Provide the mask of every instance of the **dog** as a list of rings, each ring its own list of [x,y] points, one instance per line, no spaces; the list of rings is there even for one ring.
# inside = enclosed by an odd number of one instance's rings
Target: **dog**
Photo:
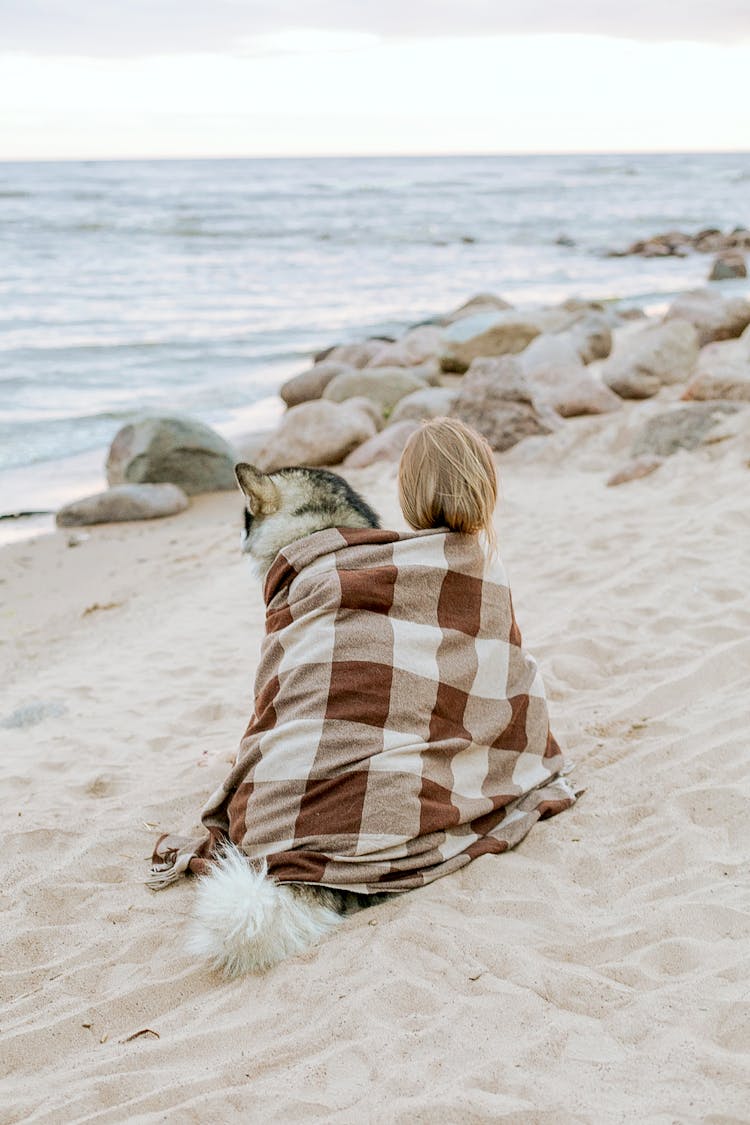
[[[228,844],[198,885],[195,910],[188,942],[189,952],[208,960],[212,967],[231,977],[264,970],[288,956],[304,951],[337,926],[343,917],[383,897],[300,884],[280,884],[269,878],[265,866],[253,867],[238,849]],[[244,528],[241,534],[241,548],[263,581],[280,550],[291,543],[319,531],[337,527],[366,529],[381,527],[378,515],[343,478],[326,470],[303,467],[283,468],[269,474],[242,462],[235,467],[235,475],[245,499]]]
[[[260,577],[264,577],[278,554],[288,544],[319,531],[334,527],[357,528],[380,528],[380,518],[356,491],[341,477],[327,470],[303,467],[283,468],[266,475],[250,464],[240,463],[234,469],[239,486],[245,497],[244,528],[241,537],[241,551],[252,559]]]

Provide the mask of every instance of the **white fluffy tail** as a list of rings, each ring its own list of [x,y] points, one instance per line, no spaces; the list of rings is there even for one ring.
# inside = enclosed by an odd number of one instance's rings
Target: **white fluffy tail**
[[[301,890],[289,885],[280,885],[267,877],[265,862],[260,870],[252,867],[245,856],[234,847],[228,847],[212,867],[209,874],[199,879],[195,912],[188,940],[188,951],[208,959],[212,967],[231,977],[265,969],[287,957],[305,950],[314,944],[341,921],[341,914],[317,899],[313,888]]]

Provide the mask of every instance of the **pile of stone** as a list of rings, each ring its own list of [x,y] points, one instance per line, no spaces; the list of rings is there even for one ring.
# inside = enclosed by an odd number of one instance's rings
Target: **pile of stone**
[[[644,257],[686,257],[690,251],[716,254],[708,276],[708,280],[724,280],[747,277],[747,266],[743,252],[750,251],[750,229],[739,226],[725,233],[718,228],[706,228],[693,235],[677,230],[661,233],[644,240],[638,240],[623,250],[610,250],[607,257],[619,257],[638,255]]]
[[[718,228],[707,228],[693,234],[678,230],[674,230],[654,235],[647,239],[636,241],[624,250],[612,250],[608,252],[608,257],[620,257],[634,255],[646,257],[685,256],[692,250],[702,253],[719,253],[750,250],[750,230],[740,225],[725,233]]]
[[[113,441],[107,461],[108,491],[67,506],[57,516],[60,525],[161,517],[185,510],[189,495],[234,487],[233,464],[243,456],[267,472],[289,465],[365,467],[378,462],[396,463],[409,437],[422,420],[449,414],[475,427],[499,453],[530,437],[544,437],[565,427],[567,419],[621,410],[625,400],[639,401],[681,392],[685,405],[649,420],[649,428],[633,447],[631,460],[615,474],[614,484],[653,472],[676,448],[693,448],[723,415],[750,403],[750,301],[711,290],[698,290],[681,295],[658,321],[618,311],[614,305],[580,300],[529,310],[514,309],[501,298],[482,293],[436,321],[415,326],[397,340],[379,338],[333,347],[320,354],[310,368],[284,383],[279,392],[287,408],[274,432],[252,435],[236,451],[211,429],[189,418],[144,416],[122,428]]]
[[[112,442],[106,462],[108,489],[73,502],[58,511],[55,522],[62,527],[161,518],[183,512],[189,505],[188,497],[204,492],[233,489],[235,484],[233,467],[236,459],[234,449],[211,428],[189,417],[144,415],[121,428]]]

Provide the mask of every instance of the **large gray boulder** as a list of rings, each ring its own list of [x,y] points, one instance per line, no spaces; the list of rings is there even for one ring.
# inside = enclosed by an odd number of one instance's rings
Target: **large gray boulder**
[[[344,468],[365,468],[378,461],[393,462],[399,459],[406,443],[413,432],[419,428],[419,423],[409,419],[389,426],[384,430],[368,440],[348,455],[344,462]]]
[[[120,428],[111,445],[106,462],[107,481],[112,486],[127,483],[175,483],[189,495],[236,488],[234,469],[235,457],[232,447],[210,427],[185,416],[153,416],[145,415]]]
[[[675,319],[665,323],[648,326],[617,341],[613,353],[605,363],[602,372],[603,381],[622,398],[643,399],[655,395],[663,386],[686,381],[694,370],[698,355],[698,341],[696,329],[687,321]]]
[[[484,435],[494,450],[503,451],[510,448],[527,436],[549,434],[561,424],[549,407],[536,404],[520,364],[512,356],[490,358],[482,357],[473,361],[461,384],[452,414]]]
[[[398,401],[414,391],[424,388],[425,382],[420,376],[405,368],[370,368],[362,370],[343,372],[333,378],[324,391],[323,399],[339,403],[356,396],[364,396],[379,405],[384,417],[388,416]]]
[[[694,450],[704,443],[713,428],[719,425],[725,415],[735,413],[738,407],[722,402],[697,402],[660,413],[649,419],[636,434],[631,451],[633,458],[654,457],[668,457],[680,450]]]
[[[349,365],[339,362],[328,360],[315,364],[310,368],[291,378],[282,384],[279,393],[283,401],[290,407],[306,401],[310,401],[322,397],[323,392],[333,377],[343,371],[352,369]]]
[[[359,406],[321,399],[303,403],[291,408],[282,418],[280,424],[257,455],[256,463],[258,467],[268,472],[287,466],[298,465],[320,466],[338,464],[355,448],[375,435],[377,428],[371,417]]]
[[[428,387],[416,391],[402,398],[395,406],[389,420],[389,426],[406,421],[413,421],[418,422],[450,414],[457,396],[457,391],[451,388],[441,387]]]
[[[448,372],[465,373],[475,358],[515,354],[522,351],[540,332],[540,328],[533,318],[513,310],[480,313],[460,319],[445,329],[445,348],[440,358],[442,370]]]
[[[697,331],[700,346],[716,341],[739,337],[750,322],[750,301],[740,297],[728,297],[716,290],[702,289],[688,292],[678,297],[668,309],[664,320],[682,319],[694,325]]]
[[[117,485],[107,490],[87,496],[66,505],[57,512],[56,522],[59,527],[83,526],[96,524],[153,519],[174,515],[187,509],[189,502],[185,492],[173,483],[156,484],[129,484]]]
[[[740,339],[715,342],[701,349],[695,374],[687,385],[683,398],[690,400],[707,400],[720,399],[746,402],[750,402],[750,329],[746,329]]]

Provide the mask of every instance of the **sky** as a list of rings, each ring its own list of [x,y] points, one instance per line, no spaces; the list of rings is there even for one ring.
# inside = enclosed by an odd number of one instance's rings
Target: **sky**
[[[626,5],[597,0],[378,0],[11,0],[0,0],[0,159],[39,159],[200,156],[616,151],[718,151],[750,149],[750,0],[633,0]]]

